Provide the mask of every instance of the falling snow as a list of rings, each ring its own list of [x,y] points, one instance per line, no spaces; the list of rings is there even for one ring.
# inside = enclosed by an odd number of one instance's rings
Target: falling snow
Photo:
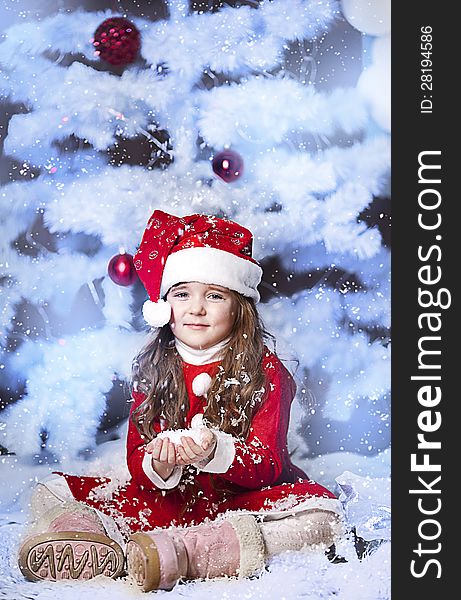
[[[382,475],[384,461],[375,464],[375,477],[361,476],[348,471],[340,472],[335,481],[325,476],[325,471],[338,472],[338,467],[332,459],[330,465],[322,463],[299,464],[314,474],[316,479],[336,490],[343,503],[349,532],[355,527],[369,547],[363,556],[358,555],[354,545],[354,537],[349,533],[338,543],[336,553],[342,561],[332,562],[320,553],[287,552],[271,559],[261,576],[244,580],[233,579],[180,583],[170,592],[154,592],[158,594],[167,594],[169,598],[189,598],[198,600],[210,594],[223,600],[235,598],[278,599],[294,600],[300,598],[319,600],[333,597],[339,600],[390,600],[390,487],[388,479]],[[51,466],[37,466],[15,456],[3,456],[0,465],[0,478],[10,483],[0,493],[0,598],[7,600],[22,600],[27,598],[72,600],[97,596],[100,600],[110,600],[148,597],[127,579],[113,580],[101,577],[85,582],[34,583],[25,581],[17,565],[17,553],[20,542],[27,531],[28,500],[34,483],[51,472]],[[123,459],[125,428],[122,428],[119,440],[102,444],[91,462],[74,464],[75,470],[87,475],[105,475],[120,483],[126,481],[129,476]],[[100,498],[111,497],[115,484],[102,482],[97,492]],[[289,496],[270,508],[277,510],[289,510],[293,505],[293,499]],[[357,469],[359,465],[355,458],[340,455],[335,457],[337,461],[349,462]],[[117,523],[122,529],[130,524]]]

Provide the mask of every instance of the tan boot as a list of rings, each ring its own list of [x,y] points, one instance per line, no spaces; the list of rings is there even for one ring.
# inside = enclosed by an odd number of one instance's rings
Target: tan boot
[[[127,543],[127,573],[145,591],[157,589],[171,590],[179,580],[225,577],[246,577],[257,573],[263,569],[266,559],[287,550],[328,549],[343,533],[343,524],[335,512],[321,510],[312,510],[275,520],[260,522],[252,515],[243,513],[229,514],[213,522],[185,528],[173,528],[133,534]]]
[[[238,514],[219,519],[213,522],[185,528],[172,528],[145,533],[136,533],[131,536],[127,545],[127,574],[145,591],[157,589],[171,590],[180,579],[186,580],[225,577],[243,577],[252,575],[264,567],[264,545],[259,526],[252,515]]]
[[[54,581],[61,580],[90,579],[98,575],[103,575],[114,578],[122,574],[124,567],[124,555],[120,545],[109,537],[95,511],[79,502],[62,502],[47,511],[33,526],[31,533],[20,546],[18,559],[19,567],[25,578],[32,581],[49,580]]]

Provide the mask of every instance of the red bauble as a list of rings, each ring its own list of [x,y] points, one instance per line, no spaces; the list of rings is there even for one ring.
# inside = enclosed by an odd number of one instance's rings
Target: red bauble
[[[113,65],[125,65],[133,62],[136,58],[140,48],[140,33],[136,26],[128,20],[121,17],[113,17],[105,20],[99,25],[94,34],[93,45],[95,48],[95,55]]]
[[[118,285],[123,286],[128,286],[133,284],[138,277],[133,261],[133,256],[127,253],[123,253],[114,256],[108,263],[108,274],[112,281]]]
[[[224,150],[215,155],[212,162],[213,172],[227,183],[233,182],[241,176],[243,172],[243,159],[237,152],[230,150]]]

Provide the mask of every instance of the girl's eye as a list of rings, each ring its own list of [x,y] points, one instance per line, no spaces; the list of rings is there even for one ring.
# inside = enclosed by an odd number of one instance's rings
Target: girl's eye
[[[187,292],[176,292],[175,294],[174,292],[174,297],[182,298],[187,297]]]
[[[217,293],[213,293],[209,295],[210,298],[214,300],[219,300],[224,299],[223,296]]]

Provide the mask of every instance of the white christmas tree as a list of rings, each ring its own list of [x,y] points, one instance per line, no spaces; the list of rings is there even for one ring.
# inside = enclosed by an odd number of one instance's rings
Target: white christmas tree
[[[19,455],[39,455],[44,443],[57,461],[74,460],[95,443],[96,433],[107,408],[105,400],[116,382],[128,379],[132,358],[145,339],[146,326],[139,315],[143,300],[138,284],[121,286],[108,277],[108,262],[118,254],[134,255],[149,216],[155,208],[178,215],[202,212],[235,219],[255,233],[254,255],[265,267],[261,313],[283,356],[298,358],[299,413],[293,427],[298,428],[303,417],[320,408],[323,418],[347,421],[361,403],[381,403],[384,421],[389,417],[390,358],[389,337],[390,318],[389,251],[377,226],[369,226],[364,216],[376,199],[389,196],[390,138],[385,115],[377,110],[365,79],[350,88],[318,89],[315,79],[303,66],[311,50],[342,15],[340,5],[331,0],[282,0],[204,12],[191,11],[185,2],[170,0],[167,19],[156,21],[126,15],[140,33],[139,58],[116,68],[95,53],[95,30],[107,19],[120,16],[108,11],[63,13],[11,27],[0,45],[2,95],[25,108],[10,119],[4,150],[20,171],[2,191],[0,258],[3,274],[1,322],[5,389],[21,385],[24,392],[2,412],[1,445]],[[65,329],[85,292],[98,317]],[[242,156],[243,168],[228,178],[211,165],[228,150],[231,161]],[[150,160],[134,165],[127,150],[129,143],[150,145]],[[302,401],[312,389],[321,406]],[[287,66],[297,48],[299,69]],[[29,327],[23,316],[33,314],[35,322]]]

